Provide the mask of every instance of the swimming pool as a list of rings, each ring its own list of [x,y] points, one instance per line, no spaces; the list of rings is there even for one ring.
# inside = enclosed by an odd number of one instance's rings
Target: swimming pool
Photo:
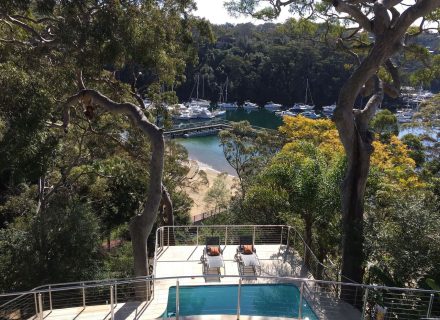
[[[280,317],[298,317],[298,309],[300,297],[299,289],[294,284],[259,284],[257,285],[241,285],[241,292],[240,314],[245,315]],[[210,285],[208,286],[179,286],[180,316],[199,315],[228,314],[237,314],[238,290],[238,285]],[[169,289],[167,309],[164,315],[174,315],[176,311],[176,287],[170,287]],[[319,320],[307,302],[303,299],[302,319]]]

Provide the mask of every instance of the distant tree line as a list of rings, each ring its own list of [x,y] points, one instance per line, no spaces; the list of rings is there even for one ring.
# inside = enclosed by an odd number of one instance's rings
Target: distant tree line
[[[188,65],[185,73],[186,81],[176,88],[180,101],[186,101],[197,96],[197,81],[198,83],[198,96],[215,102],[226,98],[226,85],[228,93],[228,100],[242,103],[245,99],[262,105],[269,101],[290,105],[296,102],[305,102],[307,81],[309,82],[310,92],[306,100],[320,106],[334,103],[344,80],[348,78],[352,64],[352,58],[346,52],[338,51],[336,32],[339,27],[335,26],[334,35],[327,36],[327,43],[315,40],[327,31],[325,26],[307,21],[291,19],[282,24],[267,23],[260,25],[254,25],[250,23],[234,25],[230,24],[211,26],[215,37],[214,41],[198,40],[198,63]],[[410,74],[420,67],[420,63],[410,56],[402,57],[402,81],[410,86],[420,82],[420,77],[412,79]],[[426,33],[412,42],[428,47],[434,51],[439,50],[439,41],[434,34]],[[424,82],[424,87],[435,91],[440,88],[437,80]]]
[[[306,93],[306,85],[308,80],[311,92],[308,96],[308,103],[312,99],[316,105],[327,105],[335,102],[341,83],[348,77],[348,73],[344,66],[348,60],[347,54],[335,53],[333,47],[322,43],[314,42],[315,33],[323,32],[317,24],[301,22],[292,19],[283,24],[273,24],[269,23],[261,25],[241,24],[234,26],[230,24],[212,26],[216,39],[214,43],[206,42],[198,43],[199,63],[194,66],[188,65],[186,72],[187,81],[176,90],[180,99],[184,101],[196,96],[197,85],[199,81],[199,96],[217,102],[221,97],[225,98],[226,80],[228,87],[228,100],[242,102],[246,100],[250,100],[261,105],[269,101],[290,105],[296,102],[304,102]]]

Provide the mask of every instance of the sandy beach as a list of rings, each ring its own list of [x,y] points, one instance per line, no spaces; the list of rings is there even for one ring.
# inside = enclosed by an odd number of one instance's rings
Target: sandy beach
[[[209,211],[210,209],[206,203],[204,202],[204,198],[209,189],[213,184],[214,181],[221,172],[220,172],[205,164],[191,160],[197,163],[199,170],[202,170],[206,173],[208,181],[208,185],[200,186],[197,191],[195,191],[188,189],[186,190],[191,198],[194,202],[193,206],[190,212],[191,217]],[[228,174],[225,179],[226,184],[231,196],[235,193],[235,186],[238,182],[238,178]]]

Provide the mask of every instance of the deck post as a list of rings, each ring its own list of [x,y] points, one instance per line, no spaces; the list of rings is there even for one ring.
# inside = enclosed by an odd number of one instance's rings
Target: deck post
[[[307,246],[305,242],[304,243],[304,250],[303,265],[306,267],[308,267],[306,263],[307,259]]]
[[[288,251],[290,246],[290,226],[288,226],[287,238],[286,247],[286,251]]]
[[[298,313],[298,319],[302,320],[302,310],[303,298],[304,286],[304,282],[302,282],[300,288],[299,306]]]
[[[252,239],[253,243],[253,246],[255,246],[255,242],[256,230],[256,226],[254,226],[253,229],[253,241]]]
[[[283,234],[284,226],[281,227],[280,240],[280,247],[282,244],[283,238]]]
[[[51,312],[53,308],[52,303],[52,296],[51,291],[51,287],[49,284],[49,302],[50,310]]]
[[[428,307],[427,316],[425,317],[429,318],[431,315],[432,308],[434,296],[434,294],[431,294],[430,297],[430,299]]]
[[[82,292],[83,308],[87,307],[86,306],[86,302],[85,293],[84,283],[82,283]]]
[[[114,288],[112,284],[110,287],[110,299],[111,315],[111,320],[114,320]]]
[[[225,230],[225,247],[227,244],[227,240],[228,232],[228,228],[226,225]]]
[[[145,285],[146,283],[146,293],[147,291],[146,299],[147,303],[150,299],[150,293],[151,289],[150,286],[150,282],[147,278]],[[150,276],[149,271],[149,261],[147,257],[147,277],[149,277]],[[116,298],[117,300],[117,295]]]
[[[176,312],[175,317],[176,315],[176,320],[179,320],[180,308],[180,304],[179,297],[180,293],[179,280],[176,280]]]
[[[118,301],[117,303],[117,284],[118,283],[114,282],[114,297],[115,303],[117,306]]]
[[[296,235],[296,230],[295,230],[293,242],[293,252],[294,250],[293,254],[295,254],[296,246],[296,239],[297,233]]]
[[[170,245],[170,227],[167,227],[167,247],[171,246]]]
[[[42,320],[43,320],[43,308],[42,299],[42,295],[40,292],[38,295],[39,314],[39,319]]]
[[[34,294],[34,298],[35,310],[35,314],[37,318],[38,315],[38,309],[37,296],[35,292]]]
[[[365,319],[366,310],[368,298],[368,293],[369,289],[367,287],[365,290],[364,299],[363,297],[363,302],[362,313],[361,320]]]
[[[242,280],[240,277],[239,282],[238,289],[238,293],[237,310],[237,320],[240,319],[240,311],[241,289]]]
[[[358,290],[358,286],[356,286],[355,295],[354,304],[352,305],[356,306],[357,304],[356,305],[357,301]]]
[[[199,244],[199,228],[197,225],[196,230],[196,243],[198,247]]]

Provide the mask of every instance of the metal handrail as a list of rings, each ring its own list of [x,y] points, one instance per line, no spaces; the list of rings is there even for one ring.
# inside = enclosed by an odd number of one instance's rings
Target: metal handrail
[[[252,279],[261,279],[280,280],[294,282],[304,282],[331,285],[339,285],[355,287],[366,289],[383,290],[407,292],[417,292],[431,294],[440,294],[440,290],[414,288],[394,287],[375,285],[370,285],[347,282],[334,281],[320,280],[305,278],[285,276],[282,277],[278,276],[258,275],[260,276],[250,275],[249,276],[243,275],[221,275],[221,278]],[[165,277],[160,277],[152,278],[151,276],[145,277],[127,278],[123,280],[111,279],[107,279],[105,284],[93,285],[84,285],[64,287],[52,290],[52,292],[73,290],[83,288],[93,288],[113,285],[132,284],[139,283],[145,281],[158,281],[184,279],[205,278],[207,277],[218,278],[218,275],[201,274],[199,275],[175,276]],[[18,295],[24,295],[37,293],[48,293],[50,289],[43,289],[41,290],[32,290],[19,292],[0,294],[0,298],[3,297]],[[65,285],[65,283],[58,283],[59,286]],[[83,282],[78,282],[76,283],[80,284]]]
[[[292,226],[286,225],[196,225],[191,225],[189,226],[163,226],[156,229],[155,255],[154,260],[154,266],[153,271],[155,276],[155,272],[157,263],[157,253],[160,246],[158,241],[159,237],[159,234],[164,233],[166,228],[168,231],[168,236],[171,229],[172,230],[177,229],[192,228],[196,228],[198,238],[198,232],[199,228],[211,229],[216,228],[216,229],[223,228],[227,231],[227,228],[280,228],[287,228],[288,232],[287,233],[289,238],[290,230],[293,230],[300,240],[310,258],[312,258],[317,265],[322,267],[323,270],[334,270],[336,274],[338,275],[338,279],[333,279],[338,281],[341,275],[339,270],[335,270],[338,267],[330,261],[332,265],[328,266],[321,263],[312,250],[306,243],[304,239],[298,230]],[[347,280],[355,283],[356,282],[346,277]],[[286,240],[289,241],[289,239]]]
[[[314,306],[314,311],[318,318],[323,319],[318,314],[324,315],[326,308],[331,308],[332,304],[325,306],[326,293],[325,288],[327,284],[330,287],[335,285],[346,286],[356,288],[356,296],[359,289],[364,290],[364,294],[362,300],[362,314],[361,319],[366,319],[365,316],[371,311],[371,307],[375,305],[374,295],[369,296],[369,290],[384,290],[384,292],[396,291],[401,292],[402,296],[397,308],[392,311],[404,316],[406,309],[401,309],[407,302],[408,293],[414,293],[414,299],[411,300],[416,308],[416,312],[424,312],[427,316],[431,315],[433,304],[434,295],[440,295],[440,291],[433,290],[367,285],[352,283],[346,283],[333,281],[317,280],[305,278],[290,277],[268,276],[225,275],[221,278],[237,279],[240,287],[241,281],[245,279],[260,280],[262,279],[273,280],[277,283],[289,283],[301,288],[299,297],[300,301],[298,313],[301,318],[302,305],[301,301],[306,301]],[[70,291],[87,288],[97,288],[108,287],[110,300],[110,316],[113,320],[115,316],[115,310],[118,304],[116,290],[117,287],[125,284],[137,284],[145,282],[147,285],[156,281],[168,281],[169,285],[178,284],[180,280],[187,279],[203,278],[205,279],[211,277],[218,278],[218,275],[204,275],[179,276],[155,278],[147,277],[128,278],[126,279],[107,279],[94,284],[70,286],[66,286],[66,283],[55,284],[56,288],[52,292]],[[50,312],[52,309],[52,298],[50,289],[42,289],[16,293],[0,294],[0,298],[14,295],[27,296],[35,296],[35,314],[39,319],[43,319],[45,310],[43,309],[42,294],[49,293]],[[425,301],[418,299],[416,293],[422,294],[430,298]],[[155,295],[154,290],[151,296],[146,297],[148,304],[154,300]],[[8,310],[4,308],[8,303],[0,305],[0,313]],[[66,305],[64,301],[62,308],[69,308],[77,303]],[[179,300],[176,296],[176,310],[179,310]],[[238,302],[237,311],[238,318],[240,314],[240,302]],[[330,297],[336,301],[342,300],[342,297]],[[20,309],[20,306],[12,306],[9,310]],[[324,300],[320,299],[324,293]],[[34,305],[31,302],[28,306]],[[82,308],[86,308],[85,303]]]

